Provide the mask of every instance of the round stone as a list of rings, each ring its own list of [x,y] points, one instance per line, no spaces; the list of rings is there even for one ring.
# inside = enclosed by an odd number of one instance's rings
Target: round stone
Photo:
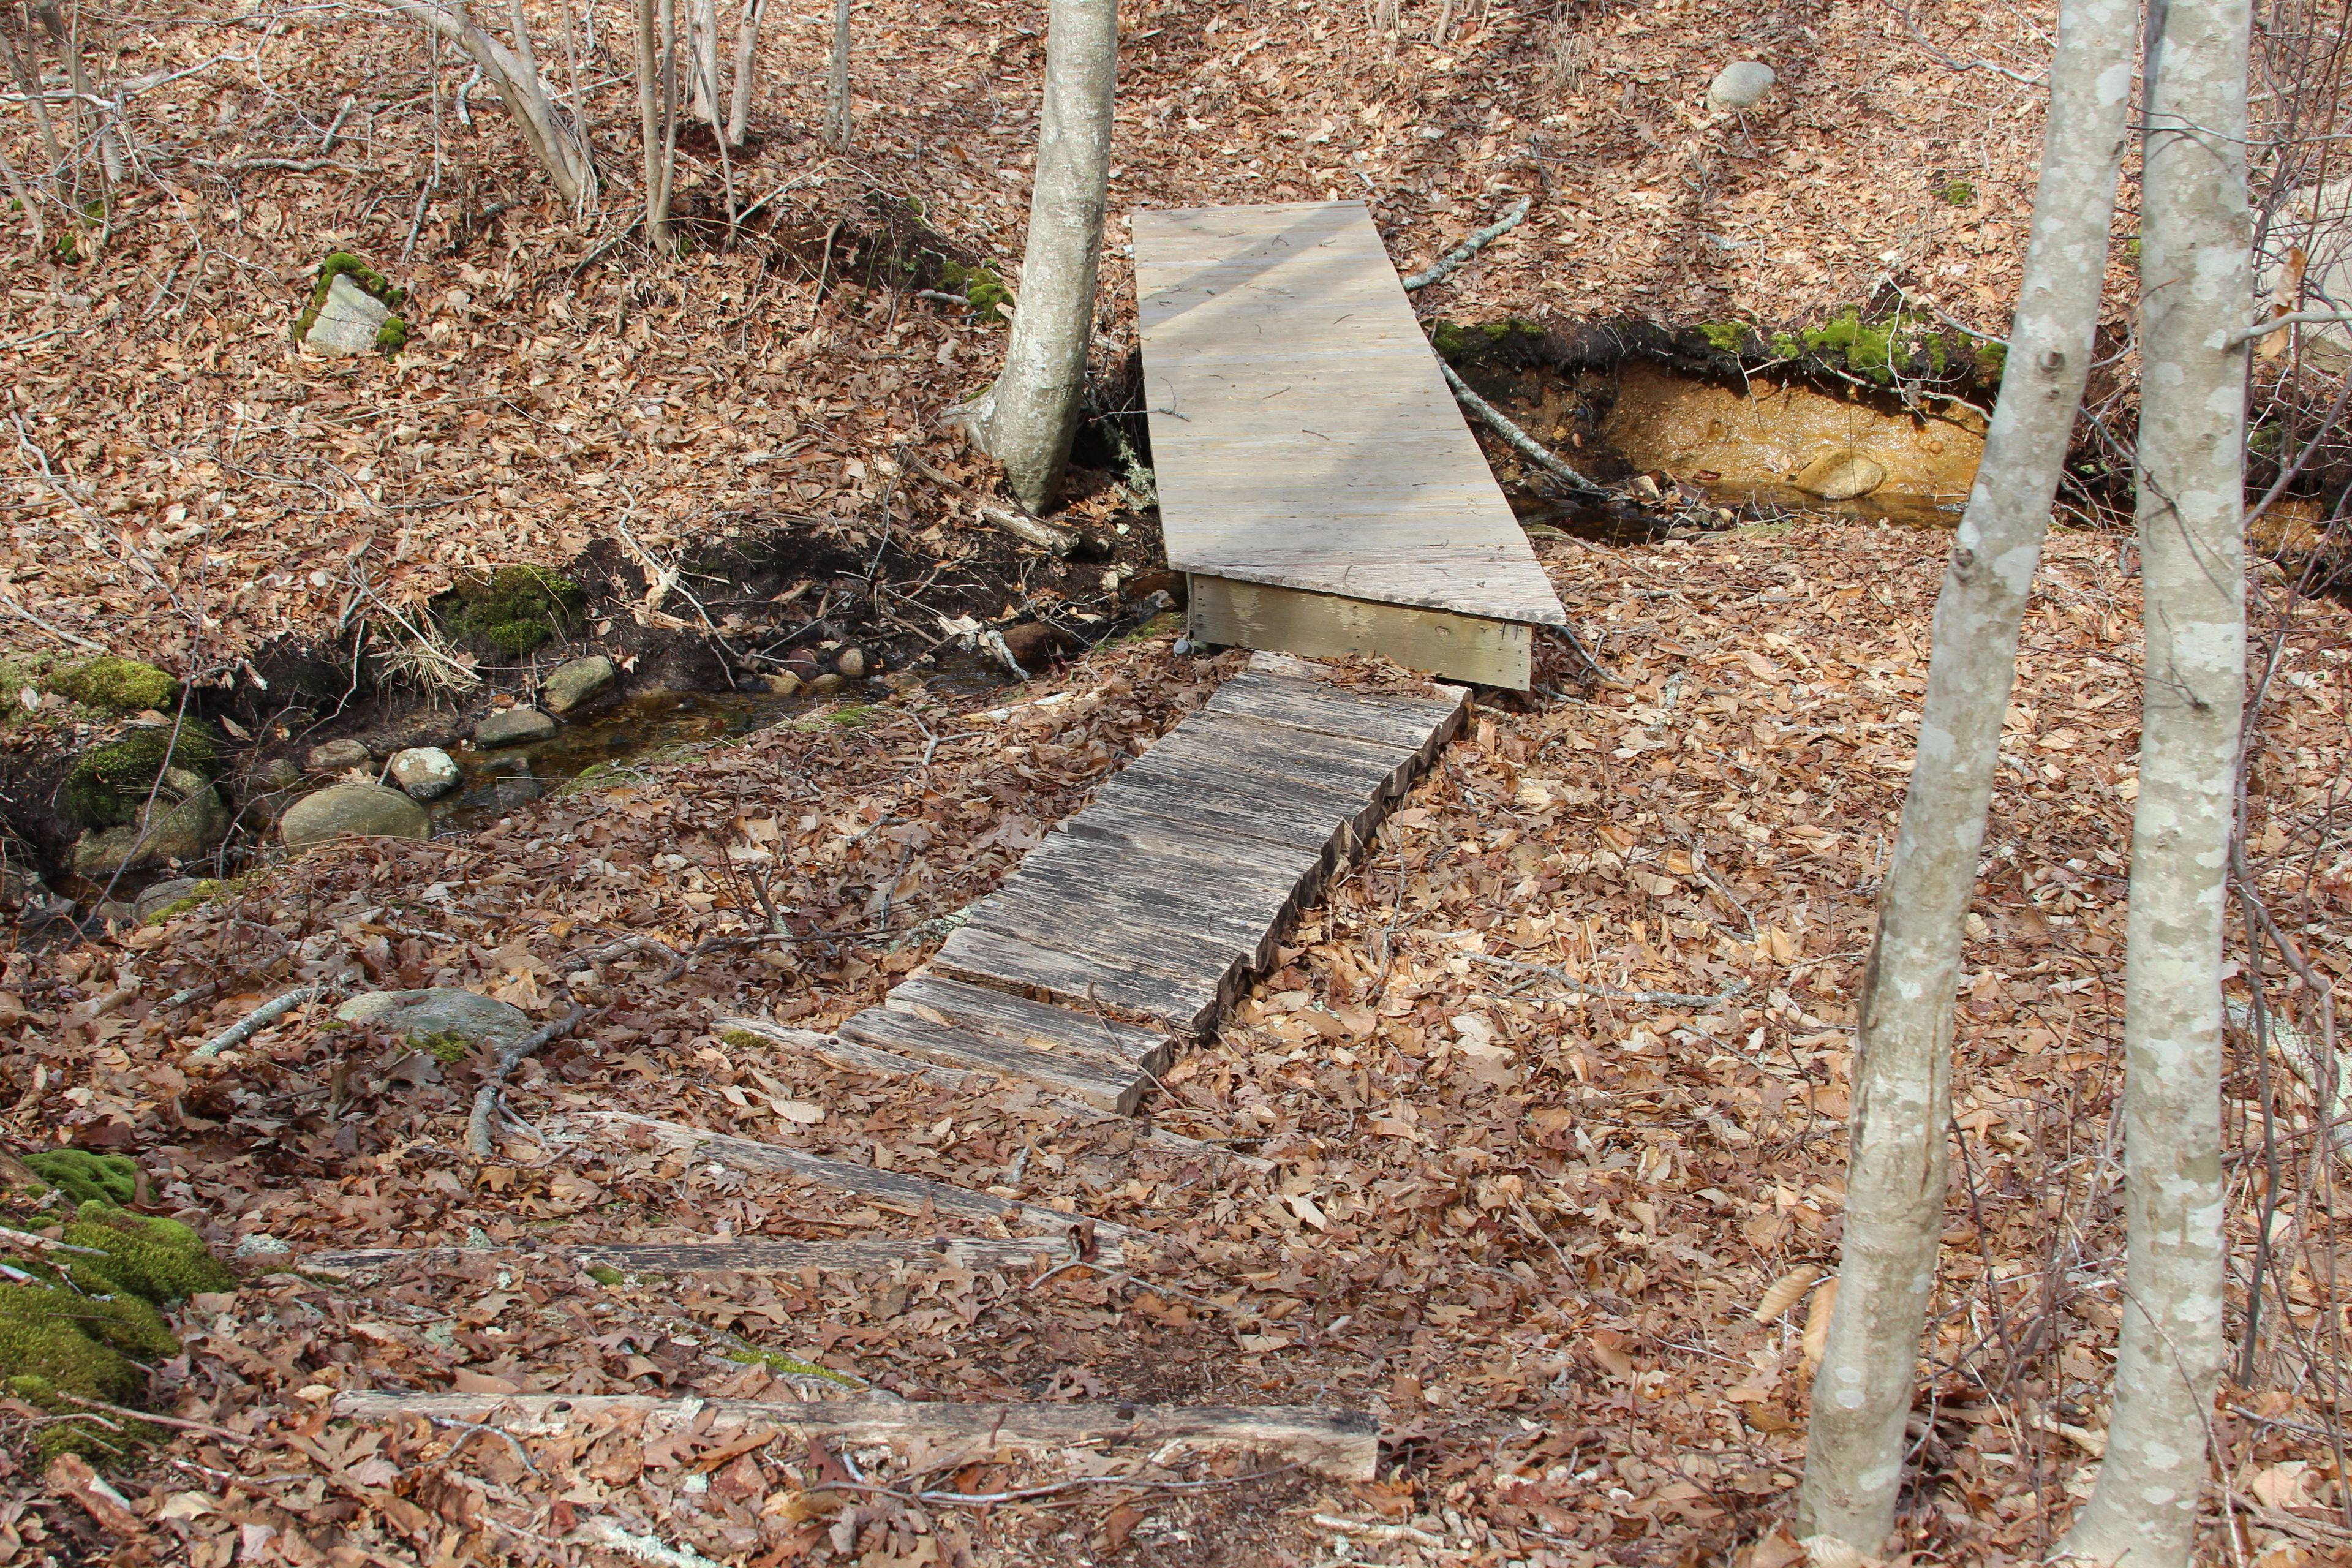
[[[529,1016],[514,1005],[455,986],[364,994],[351,998],[336,1009],[335,1017],[347,1024],[368,1025],[405,1038],[454,1037],[502,1050],[531,1032],[534,1026]]]
[[[497,712],[484,719],[477,727],[473,737],[477,745],[485,749],[536,742],[554,736],[558,725],[551,716],[533,708],[514,708]]]
[[[396,753],[390,762],[390,773],[394,782],[412,797],[418,800],[435,799],[456,788],[462,780],[459,767],[447,752],[436,747],[413,747]]]
[[[374,759],[366,745],[356,740],[340,739],[324,742],[311,749],[307,759],[309,769],[320,773],[343,773],[357,769],[372,769]]]
[[[291,848],[326,842],[344,835],[425,839],[430,837],[430,823],[423,807],[403,792],[376,784],[354,782],[334,784],[300,799],[287,810],[279,824],[280,840]]]
[[[1709,104],[1717,110],[1740,110],[1755,106],[1766,97],[1777,81],[1776,72],[1769,67],[1758,61],[1737,61],[1727,66],[1713,79],[1708,92]]]
[[[603,656],[590,656],[565,662],[548,676],[541,684],[541,700],[547,710],[561,715],[589,702],[611,689],[617,679],[617,668],[611,659]]]

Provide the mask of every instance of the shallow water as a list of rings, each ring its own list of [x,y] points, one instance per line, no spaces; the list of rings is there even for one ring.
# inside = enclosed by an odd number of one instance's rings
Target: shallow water
[[[734,692],[656,690],[635,693],[560,727],[556,734],[538,743],[480,750],[468,742],[449,749],[464,777],[459,789],[427,805],[436,833],[478,830],[598,766],[618,770],[681,746],[742,736],[795,716],[877,700],[888,693],[862,687],[820,698],[778,695],[754,683]],[[977,695],[995,690],[1006,682],[1003,673],[978,656],[955,655],[921,672],[925,689],[942,696]]]

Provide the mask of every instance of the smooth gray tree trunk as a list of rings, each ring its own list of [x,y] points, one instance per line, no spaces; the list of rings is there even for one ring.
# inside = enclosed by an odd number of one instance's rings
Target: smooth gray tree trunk
[[[660,44],[661,28],[656,0],[636,0],[635,34],[636,79],[643,153],[646,242],[656,253],[668,254],[675,248],[669,218],[673,171],[674,104],[671,94],[672,82]]]
[[[412,17],[465,50],[503,102],[561,195],[579,208],[594,197],[595,175],[593,158],[578,130],[556,104],[541,76],[528,34],[516,20],[517,47],[510,48],[476,26],[463,0],[446,6],[436,0],[388,0],[394,11]]]
[[[1094,321],[1099,256],[1105,222],[1117,68],[1116,0],[1052,0],[1045,94],[1026,247],[1003,371],[989,395],[965,410],[965,423],[981,447],[1003,463],[1016,498],[1033,512],[1045,508],[1058,493],[1080,410]]]
[[[2169,0],[2151,35],[2143,163],[2141,388],[2137,502],[2147,647],[2139,783],[2134,826],[2126,981],[2125,1199],[2129,1248],[2114,1405],[2097,1488],[2065,1542],[2076,1559],[2137,1568],[2174,1568],[2190,1563],[2208,1460],[2211,1396],[2224,1360],[2221,1121],[2223,918],[2244,676],[2242,505],[2246,351],[2235,338],[2253,321],[2246,146],[2250,10],[2246,0]]]
[[[1872,1556],[1892,1531],[1915,1376],[1935,1272],[1946,1197],[1950,1047],[1966,915],[1973,890],[2022,617],[2092,353],[2129,106],[2137,5],[2131,0],[2063,0],[2051,78],[2051,100],[2028,255],[1998,404],[1935,612],[1931,664],[1916,757],[1861,995],[1841,1273],[1829,1337],[1812,1387],[1807,1458],[1797,1517],[1801,1536],[1833,1538]]]
[[[730,102],[725,137],[730,145],[740,146],[745,139],[753,93],[756,54],[765,0],[742,0],[736,43]]]

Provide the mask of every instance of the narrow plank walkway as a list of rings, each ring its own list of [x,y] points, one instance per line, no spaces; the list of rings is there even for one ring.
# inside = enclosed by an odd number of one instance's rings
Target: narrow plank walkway
[[[1567,617],[1455,404],[1364,205],[1348,202],[1136,212],[1132,226],[1148,414],[1169,562],[1192,576],[1193,632],[1206,641],[1321,656],[1373,651],[1433,674],[1523,689],[1528,685],[1531,626],[1567,625]]]

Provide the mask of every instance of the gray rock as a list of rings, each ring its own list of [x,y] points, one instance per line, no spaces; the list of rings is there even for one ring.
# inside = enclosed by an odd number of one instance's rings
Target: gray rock
[[[854,645],[842,650],[835,659],[835,668],[838,673],[851,680],[861,679],[866,674],[868,662],[867,657],[862,648]]]
[[[139,892],[131,903],[131,912],[134,919],[143,923],[160,911],[195,895],[205,884],[196,878],[177,878],[156,882]]]
[[[167,770],[142,823],[85,833],[73,847],[73,869],[77,875],[93,879],[110,876],[127,867],[162,861],[195,859],[222,841],[229,825],[228,813],[216,789],[199,774],[182,769]]]
[[[373,756],[364,743],[352,739],[340,739],[327,742],[311,749],[307,757],[308,767],[315,773],[343,773],[357,769],[373,769]]]
[[[239,1240],[234,1250],[234,1258],[240,1260],[262,1257],[278,1257],[290,1255],[293,1249],[288,1242],[264,1232],[252,1234]]]
[[[613,660],[603,656],[589,656],[566,662],[546,677],[541,685],[541,701],[548,710],[560,715],[583,705],[610,689],[617,680],[617,671]]]
[[[798,694],[803,689],[803,679],[797,675],[788,670],[766,675],[762,679],[768,689],[775,695],[788,698]]]
[[[1770,67],[1757,61],[1738,61],[1725,67],[1713,79],[1708,89],[1709,105],[1718,110],[1740,110],[1755,106],[1766,97],[1777,81],[1777,75]]]
[[[458,786],[462,775],[457,763],[444,751],[436,747],[415,747],[399,752],[390,761],[390,773],[393,780],[415,800],[435,799]]]
[[[430,823],[422,806],[399,791],[373,784],[352,782],[334,784],[300,799],[287,810],[278,825],[281,841],[291,848],[326,842],[344,834],[423,839],[430,837]]]
[[[457,986],[361,994],[337,1007],[335,1016],[347,1024],[364,1025],[413,1040],[431,1037],[455,1037],[500,1051],[531,1032],[535,1026],[528,1015],[513,1005]]]
[[[845,689],[849,684],[845,677],[835,672],[828,672],[820,675],[806,684],[805,690],[812,696],[827,696]]]
[[[289,758],[271,758],[256,765],[245,777],[242,787],[251,795],[266,795],[289,788],[299,783],[302,777],[302,770]]]
[[[558,728],[553,719],[534,708],[515,708],[494,713],[478,723],[473,737],[476,744],[486,749],[544,740],[555,734]]]
[[[1826,454],[1812,460],[1793,478],[1794,485],[1832,502],[1868,495],[1885,482],[1887,470],[1874,459],[1856,451],[1845,450]]]
[[[346,273],[333,277],[327,296],[304,340],[305,346],[323,354],[343,357],[376,353],[378,331],[394,312],[359,287]]]

